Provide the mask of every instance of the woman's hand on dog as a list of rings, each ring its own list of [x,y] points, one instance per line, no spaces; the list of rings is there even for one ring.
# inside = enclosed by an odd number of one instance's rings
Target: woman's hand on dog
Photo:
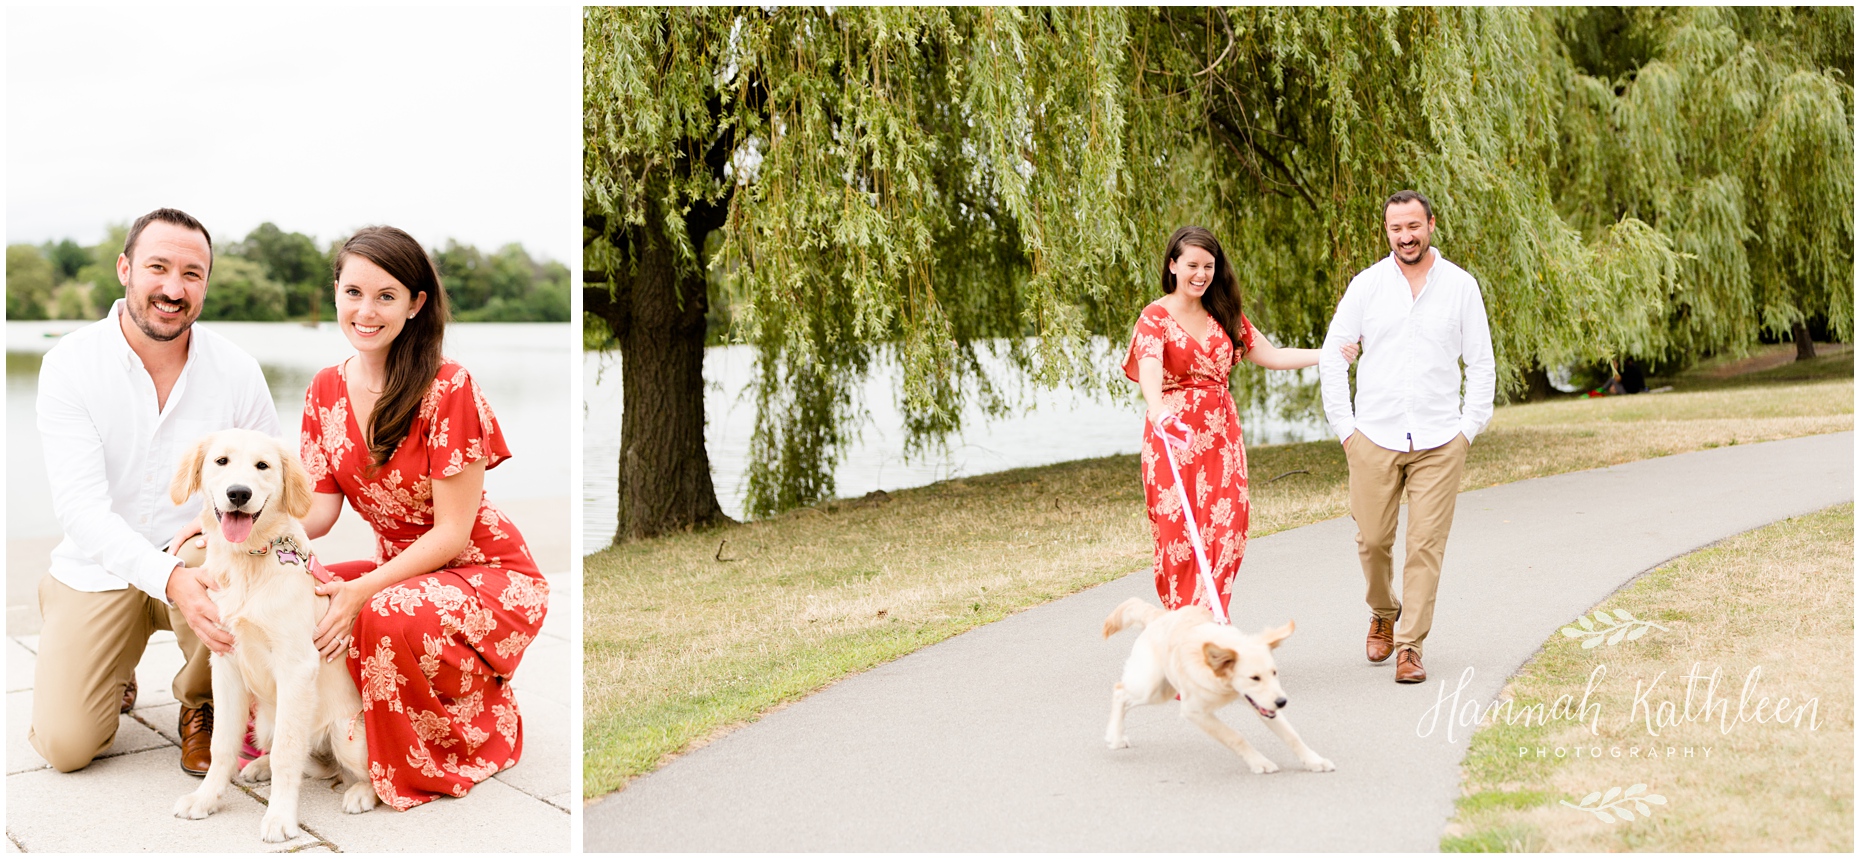
[[[329,608],[315,630],[314,641],[320,655],[327,661],[333,661],[347,650],[356,619],[372,592],[359,581],[337,580],[317,585],[315,592],[330,599]]]
[[[217,588],[217,582],[201,567],[177,566],[169,578],[166,588],[167,599],[183,616],[194,633],[215,653],[226,654],[232,651],[234,640],[230,633],[221,627],[217,607],[207,592]]]

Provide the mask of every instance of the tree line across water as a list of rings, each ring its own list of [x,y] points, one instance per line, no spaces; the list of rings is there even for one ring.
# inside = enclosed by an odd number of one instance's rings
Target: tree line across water
[[[333,320],[333,262],[340,240],[321,247],[314,238],[265,222],[238,241],[217,245],[201,319],[236,321]],[[491,254],[449,239],[443,247],[429,248],[452,303],[455,321],[566,322],[570,317],[570,270],[560,262],[534,259],[519,243],[508,244]],[[112,225],[101,243],[86,247],[68,238],[42,244],[12,244],[7,247],[6,319],[100,319],[123,292],[115,267],[127,233],[127,224]]]
[[[1141,307],[1157,296],[1163,239],[1184,223],[1213,229],[1235,264],[1247,316],[1278,345],[1316,346],[1349,279],[1388,253],[1380,203],[1406,187],[1433,199],[1443,254],[1479,277],[1492,329],[1503,397],[1548,395],[1550,370],[1630,359],[1667,368],[1781,339],[1853,337],[1854,23],[1852,8],[1317,8],[627,8],[591,10],[584,18],[584,302],[588,341],[621,352],[625,398],[619,532],[622,539],[720,520],[703,447],[702,345],[720,332],[759,351],[747,508],[759,516],[831,496],[833,467],[858,424],[862,378],[876,366],[897,367],[909,452],[953,435],[967,399],[998,412],[1013,402],[1011,385],[989,377],[978,351],[1004,342],[1017,369],[1038,382],[1092,391],[1129,387],[1090,347],[1095,336],[1124,341]]]

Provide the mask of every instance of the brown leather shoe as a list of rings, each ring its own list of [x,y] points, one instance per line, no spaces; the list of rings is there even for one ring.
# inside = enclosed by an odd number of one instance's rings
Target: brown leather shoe
[[[1380,663],[1388,659],[1393,650],[1393,622],[1373,615],[1366,642],[1365,653],[1371,663]]]
[[[211,762],[210,742],[214,721],[213,703],[209,701],[198,708],[189,708],[184,705],[180,708],[178,731],[181,749],[181,768],[190,775],[204,776]]]
[[[124,691],[120,708],[120,714],[129,714],[134,708],[137,698],[138,685],[135,679],[132,676],[128,681]]]
[[[1397,655],[1395,680],[1399,683],[1419,683],[1425,681],[1427,675],[1422,665],[1418,651],[1411,648],[1405,648]]]

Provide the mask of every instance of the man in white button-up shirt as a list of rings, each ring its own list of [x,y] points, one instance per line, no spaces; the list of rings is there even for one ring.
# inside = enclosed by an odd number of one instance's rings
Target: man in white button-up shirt
[[[1350,501],[1372,617],[1366,644],[1366,657],[1379,663],[1396,654],[1396,682],[1412,683],[1426,680],[1420,649],[1430,630],[1439,576],[1468,446],[1492,417],[1496,374],[1487,317],[1476,279],[1430,246],[1435,224],[1430,202],[1414,191],[1401,191],[1384,202],[1384,219],[1391,255],[1358,275],[1348,286],[1330,326],[1320,360],[1323,402],[1331,428],[1343,442],[1350,469]],[[1403,489],[1409,496],[1409,522],[1400,596],[1394,592],[1392,552]],[[1353,405],[1340,346],[1362,340]],[[1461,362],[1465,365],[1463,406]]]
[[[116,267],[126,291],[107,318],[66,335],[43,358],[35,407],[55,509],[66,536],[52,552],[50,571],[40,582],[41,628],[29,739],[36,751],[61,772],[81,768],[110,745],[133,692],[134,670],[154,630],[173,628],[187,661],[172,688],[181,708],[182,767],[197,774],[205,771],[212,718],[208,651],[229,652],[233,639],[222,629],[200,568],[183,566],[170,540],[202,509],[197,498],[177,507],[168,496],[180,453],[203,434],[236,426],[278,436],[277,413],[257,361],[225,339],[193,324],[203,306],[212,259],[210,236],[195,219],[177,210],[160,209],[134,222]]]

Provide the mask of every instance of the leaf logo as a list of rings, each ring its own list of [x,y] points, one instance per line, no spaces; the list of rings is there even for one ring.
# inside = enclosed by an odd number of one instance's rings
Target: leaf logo
[[[1593,815],[1603,822],[1612,823],[1618,818],[1623,821],[1634,822],[1636,811],[1643,817],[1651,817],[1651,805],[1666,805],[1666,800],[1662,795],[1646,793],[1647,784],[1636,784],[1627,788],[1613,787],[1604,792],[1594,792],[1585,797],[1577,804],[1572,804],[1565,800],[1558,804]]]
[[[1574,638],[1583,637],[1582,649],[1589,649],[1605,644],[1610,646],[1640,638],[1651,629],[1669,630],[1665,627],[1648,620],[1637,619],[1624,609],[1614,609],[1612,616],[1606,611],[1597,609],[1592,617],[1584,615],[1578,617],[1576,626],[1568,626],[1561,629],[1563,636]]]

